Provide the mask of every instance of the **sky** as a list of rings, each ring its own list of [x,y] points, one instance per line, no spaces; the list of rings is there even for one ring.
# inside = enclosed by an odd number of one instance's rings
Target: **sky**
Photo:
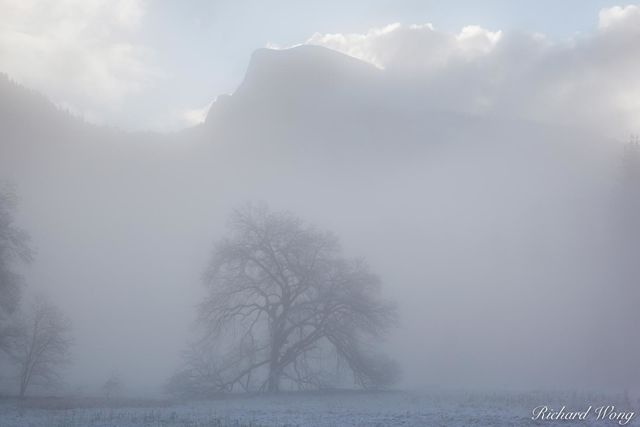
[[[319,2],[281,1],[219,1],[79,0],[0,0],[0,70],[18,82],[43,93],[57,104],[92,122],[128,129],[174,130],[202,122],[210,104],[219,94],[232,93],[241,81],[252,52],[261,47],[286,47],[309,42],[323,45],[322,34],[365,34],[387,28],[392,24],[426,26],[444,34],[460,34],[467,26],[477,26],[496,34],[539,34],[554,43],[569,43],[600,31],[602,11],[626,4],[605,0],[525,1],[360,1],[345,2],[334,0]],[[349,49],[325,43],[329,47],[353,54]]]

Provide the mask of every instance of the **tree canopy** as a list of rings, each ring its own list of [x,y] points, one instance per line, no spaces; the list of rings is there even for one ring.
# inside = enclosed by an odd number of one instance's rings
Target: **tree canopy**
[[[172,387],[195,392],[233,391],[237,390],[274,392],[283,389],[315,389],[350,384],[368,388],[389,386],[397,379],[397,370],[394,363],[377,352],[376,346],[395,320],[394,306],[380,298],[380,280],[363,261],[344,258],[336,235],[315,229],[289,213],[271,212],[264,206],[249,206],[234,212],[230,225],[230,234],[216,245],[206,275],[207,294],[199,309],[199,321],[204,335],[188,352],[188,369],[173,378]]]

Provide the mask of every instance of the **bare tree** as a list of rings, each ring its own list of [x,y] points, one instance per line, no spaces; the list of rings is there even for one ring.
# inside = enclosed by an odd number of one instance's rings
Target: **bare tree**
[[[18,367],[19,391],[19,397],[24,398],[30,385],[37,385],[46,387],[59,384],[61,380],[60,369],[69,362],[69,351],[72,341],[70,336],[71,322],[62,314],[58,308],[42,298],[37,298],[34,303],[24,323],[20,337],[16,340],[16,344],[12,350],[12,356]]]
[[[18,331],[10,319],[18,305],[21,292],[21,278],[12,268],[16,261],[27,262],[32,261],[32,251],[28,243],[28,235],[14,224],[14,214],[16,202],[15,194],[9,190],[0,188],[0,350],[8,351],[10,346]]]
[[[189,369],[178,377],[188,384],[203,387],[203,381],[212,391],[257,390],[275,392],[283,388],[307,389],[329,387],[344,381],[345,373],[349,373],[355,385],[367,388],[390,385],[396,378],[397,370],[394,363],[375,352],[375,345],[395,321],[395,308],[379,298],[380,281],[361,260],[350,260],[343,258],[337,238],[330,233],[317,231],[289,213],[271,213],[264,207],[249,206],[234,213],[231,223],[231,235],[217,244],[206,277],[208,293],[200,307],[199,320],[206,335],[189,353]]]

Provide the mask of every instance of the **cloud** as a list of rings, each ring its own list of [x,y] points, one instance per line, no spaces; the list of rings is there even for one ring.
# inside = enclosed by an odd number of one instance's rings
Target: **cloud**
[[[437,109],[520,118],[597,130],[609,134],[623,135],[640,130],[640,49],[640,6],[604,8],[600,13],[598,26],[591,34],[575,36],[568,40],[554,41],[542,34],[494,31],[477,26],[466,26],[457,34],[437,30],[432,24],[416,25],[393,24],[361,33],[314,34],[305,43],[327,47],[368,62],[384,70],[388,76],[419,92],[424,102]]]
[[[183,112],[182,115],[183,122],[188,126],[192,126],[197,125],[203,123],[206,119],[208,113],[214,101],[208,103],[204,106],[200,108],[189,109]]]
[[[55,101],[77,111],[82,111],[85,116],[101,117],[105,109],[117,109],[129,95],[138,93],[151,86],[162,74],[151,65],[154,51],[132,40],[139,29],[145,13],[145,4],[140,0],[62,0],[53,2],[45,0],[0,0],[0,70],[25,85],[44,92]]]
[[[317,33],[307,40],[307,44],[321,45],[347,54],[371,63],[381,68],[388,66],[409,66],[413,68],[418,67],[423,71],[442,66],[456,57],[472,57],[490,52],[501,36],[501,32],[491,32],[477,26],[467,26],[457,35],[451,35],[436,31],[432,24],[414,25],[405,26],[398,23],[394,23],[381,28],[370,29],[366,34],[324,34]]]
[[[628,29],[638,29],[638,25],[640,22],[640,7],[633,5],[623,7],[617,6],[600,10],[599,17],[598,28],[601,30],[614,30],[622,28]]]

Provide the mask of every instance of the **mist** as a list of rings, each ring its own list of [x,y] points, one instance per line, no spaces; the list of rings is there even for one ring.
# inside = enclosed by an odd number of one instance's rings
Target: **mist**
[[[462,45],[462,37],[428,27],[397,26],[362,34],[316,34],[300,46],[257,49],[247,60],[242,82],[227,95],[207,94],[214,101],[202,123],[171,132],[125,130],[88,122],[6,75],[0,79],[0,177],[18,195],[14,221],[29,234],[35,261],[15,267],[23,278],[22,301],[43,293],[71,320],[74,344],[59,394],[96,396],[109,378],[117,375],[127,396],[163,397],[165,383],[184,366],[184,351],[195,338],[197,308],[206,294],[203,277],[215,246],[227,233],[232,212],[249,203],[263,203],[275,212],[287,212],[339,238],[345,257],[362,258],[381,280],[381,297],[396,304],[399,323],[375,346],[397,362],[402,374],[395,390],[464,389],[574,389],[621,390],[637,388],[640,347],[634,334],[639,293],[635,288],[633,194],[626,176],[625,147],[637,121],[637,106],[615,97],[626,90],[631,98],[638,86],[636,77],[622,85],[615,77],[637,71],[637,7],[601,12],[599,29],[573,43],[547,41],[523,33],[476,31],[474,45]],[[4,375],[2,390],[11,390],[13,381]],[[591,90],[601,78],[607,86]]]

